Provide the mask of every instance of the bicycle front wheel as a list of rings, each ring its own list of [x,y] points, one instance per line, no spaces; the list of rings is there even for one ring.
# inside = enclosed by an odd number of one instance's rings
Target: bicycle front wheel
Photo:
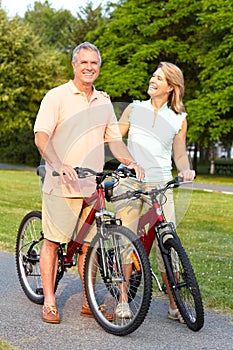
[[[97,234],[92,241],[87,253],[84,270],[85,291],[90,308],[95,318],[104,330],[112,334],[122,336],[126,335],[136,330],[143,322],[147,314],[150,305],[152,293],[152,284],[149,259],[143,246],[140,240],[135,234],[125,227],[114,225],[107,225],[104,234]],[[119,315],[116,311],[123,285],[125,285],[128,292],[128,305],[129,307],[127,316]],[[131,275],[130,280],[127,286],[127,269],[129,268]],[[132,283],[132,275],[137,273],[137,283]],[[102,312],[104,308],[107,312]]]
[[[204,323],[204,313],[201,295],[198,284],[193,269],[185,251],[180,242],[174,239],[169,238],[164,244],[165,247],[168,251],[168,267],[165,261],[166,269],[170,286],[178,308],[185,322],[190,329],[194,331],[198,331],[203,327]]]

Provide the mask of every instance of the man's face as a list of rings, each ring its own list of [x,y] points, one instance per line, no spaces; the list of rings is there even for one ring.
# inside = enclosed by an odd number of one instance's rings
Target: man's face
[[[85,49],[81,48],[76,58],[76,61],[72,63],[74,70],[75,76],[75,80],[80,83],[87,85],[92,85],[97,78],[99,74],[100,67],[100,63],[98,54],[94,51],[90,49]]]

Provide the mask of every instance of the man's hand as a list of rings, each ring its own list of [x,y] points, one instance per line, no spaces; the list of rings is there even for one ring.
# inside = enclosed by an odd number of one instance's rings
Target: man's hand
[[[78,175],[75,170],[71,166],[66,164],[62,164],[58,163],[59,164],[52,164],[53,168],[56,172],[60,174],[62,181],[63,184],[66,184],[68,178],[69,181],[75,181],[78,179]]]

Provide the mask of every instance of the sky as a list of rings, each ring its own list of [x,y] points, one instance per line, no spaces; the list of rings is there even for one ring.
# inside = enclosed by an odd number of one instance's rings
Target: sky
[[[34,0],[0,0],[0,1],[2,5],[1,7],[6,11],[8,16],[12,17],[17,14],[22,17],[29,6],[34,7]],[[80,6],[84,6],[84,8],[87,1],[88,0],[49,0],[49,4],[51,4],[51,6],[57,10],[62,9],[67,9],[71,11],[73,15],[77,15],[76,14],[77,11]],[[107,1],[105,0],[91,0],[95,8],[96,5],[96,7],[102,2],[103,6]],[[40,0],[40,2],[44,3],[44,1]],[[118,2],[116,1],[111,1],[114,2]]]

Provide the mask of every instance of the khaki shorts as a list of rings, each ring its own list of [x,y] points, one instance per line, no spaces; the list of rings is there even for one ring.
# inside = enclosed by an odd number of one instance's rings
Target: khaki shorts
[[[61,197],[55,196],[51,194],[43,193],[42,202],[42,228],[44,233],[44,237],[49,240],[55,242],[64,243],[68,243],[72,237],[72,239],[76,239],[77,231],[85,220],[90,211],[92,207],[90,206],[84,209],[78,222],[78,218],[81,211],[83,203],[83,198],[73,198]],[[96,227],[90,225],[87,236],[85,237],[84,242],[90,243],[96,232]]]
[[[141,213],[146,212],[151,205],[142,200],[144,199],[130,200],[125,200],[115,202],[115,206],[117,213],[117,217],[122,219],[122,225],[127,227],[131,230],[136,234],[139,220]],[[119,184],[114,190],[114,195],[119,195],[129,190],[134,190],[139,189],[149,191],[157,186],[155,185],[166,183],[167,181],[160,183],[140,183],[137,181],[130,179],[121,179]],[[171,221],[175,224],[175,210],[174,206],[173,193],[171,189],[166,192],[167,202],[163,205],[163,209],[165,217],[168,222]],[[165,268],[161,254],[161,253],[156,240],[156,257],[158,265],[159,272],[165,272]],[[173,261],[176,265],[177,258],[174,254]],[[127,260],[129,264],[129,255],[128,259],[125,256],[125,260]]]

